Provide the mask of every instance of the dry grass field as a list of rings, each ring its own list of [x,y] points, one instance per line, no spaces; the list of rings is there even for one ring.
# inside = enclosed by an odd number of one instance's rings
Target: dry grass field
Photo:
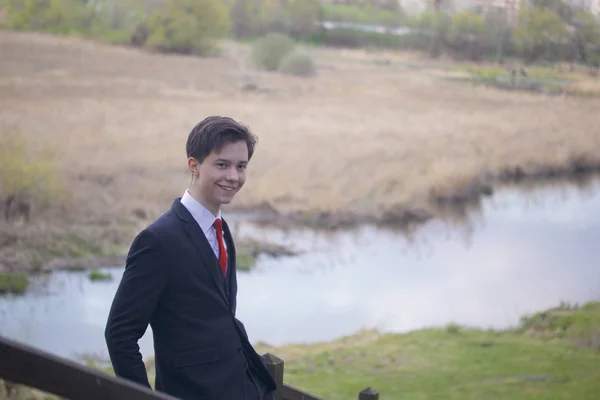
[[[16,134],[29,140],[32,157],[43,151],[54,155],[64,190],[60,202],[43,210],[34,210],[34,219],[28,226],[4,225],[0,261],[4,268],[19,262],[40,263],[37,253],[22,251],[36,245],[55,247],[59,236],[63,247],[54,251],[55,256],[83,255],[79,248],[93,242],[98,254],[115,254],[113,246],[128,246],[133,227],[139,227],[164,211],[189,183],[185,165],[185,140],[192,126],[210,114],[229,115],[249,125],[259,137],[259,144],[249,169],[248,182],[230,209],[249,210],[272,210],[283,216],[326,213],[333,217],[384,218],[416,210],[421,214],[436,214],[431,198],[455,199],[478,195],[488,179],[513,171],[533,175],[555,171],[566,174],[578,165],[600,166],[600,98],[549,96],[504,91],[448,81],[443,77],[452,73],[413,53],[381,54],[363,51],[313,50],[319,65],[318,77],[306,79],[255,71],[245,62],[248,49],[237,43],[224,43],[222,57],[202,58],[153,54],[139,50],[107,46],[77,39],[0,31],[0,135]],[[393,61],[389,66],[375,61],[383,56]],[[587,87],[597,85],[598,78],[588,78]],[[255,90],[243,89],[249,81],[257,85]]]

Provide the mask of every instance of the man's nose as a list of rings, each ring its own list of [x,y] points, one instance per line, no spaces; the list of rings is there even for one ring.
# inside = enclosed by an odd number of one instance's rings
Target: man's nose
[[[236,181],[236,183],[239,179],[239,176],[237,171],[236,168],[229,168],[227,171],[226,179],[232,181]]]

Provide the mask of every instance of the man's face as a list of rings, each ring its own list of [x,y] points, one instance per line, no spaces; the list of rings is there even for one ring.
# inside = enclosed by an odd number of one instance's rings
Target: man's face
[[[195,193],[201,203],[212,212],[216,214],[222,204],[227,204],[231,202],[234,196],[241,188],[244,184],[246,179],[246,169],[248,162],[248,150],[246,142],[242,141],[225,144],[218,153],[214,151],[209,154],[205,159],[202,164],[197,164],[199,174],[199,178],[195,184]]]

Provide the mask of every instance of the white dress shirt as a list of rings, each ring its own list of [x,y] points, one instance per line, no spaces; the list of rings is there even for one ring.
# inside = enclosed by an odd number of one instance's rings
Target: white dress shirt
[[[212,226],[216,218],[217,218],[221,218],[221,210],[216,217],[205,207],[192,197],[187,189],[181,199],[182,204],[191,214],[200,227],[207,239],[217,259],[219,258],[219,246],[215,228]],[[224,244],[227,249],[226,244],[224,239]]]

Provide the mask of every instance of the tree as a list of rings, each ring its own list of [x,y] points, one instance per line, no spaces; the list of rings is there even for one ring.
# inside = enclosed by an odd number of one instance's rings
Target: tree
[[[6,0],[6,11],[7,24],[10,29],[41,31],[66,34],[82,30],[90,26],[91,10],[79,0]]]
[[[226,36],[230,28],[227,7],[219,0],[170,0],[163,11],[154,11],[149,17],[147,24],[148,37],[144,44],[149,47],[160,51],[202,55],[210,54],[214,50],[216,40]]]
[[[589,65],[597,67],[600,60],[600,31],[600,24],[594,15],[589,12],[581,12],[576,15],[573,20],[573,23],[575,30],[573,37],[574,46],[577,50],[579,60]]]
[[[323,8],[320,0],[292,0],[288,3],[289,23],[289,35],[297,39],[302,40],[307,38],[318,26],[323,17]]]
[[[485,29],[483,33],[483,40],[487,49],[491,54],[492,50],[495,54],[495,58],[498,62],[502,60],[506,51],[506,47],[510,42],[512,32],[509,23],[508,14],[505,9],[496,8],[485,13],[484,18],[484,23]]]
[[[525,7],[520,10],[517,22],[517,26],[514,32],[515,43],[517,47],[526,61],[531,62],[544,55],[546,59],[552,59],[552,54],[550,53],[551,45],[563,42],[568,38],[568,32],[566,26],[562,19],[554,12],[538,8]]]
[[[286,8],[287,0],[233,0],[230,12],[233,33],[237,37],[252,37],[261,36],[269,32],[274,32],[287,33],[288,15]]]
[[[448,13],[444,11],[436,9],[429,9],[421,14],[416,21],[412,22],[414,28],[415,28],[423,34],[429,36],[427,45],[429,54],[434,57],[442,54],[452,20]]]
[[[452,21],[448,33],[448,40],[456,52],[461,53],[473,60],[479,60],[482,55],[481,46],[482,48],[482,34],[484,31],[484,20],[482,16],[466,12],[460,12],[452,16]]]

